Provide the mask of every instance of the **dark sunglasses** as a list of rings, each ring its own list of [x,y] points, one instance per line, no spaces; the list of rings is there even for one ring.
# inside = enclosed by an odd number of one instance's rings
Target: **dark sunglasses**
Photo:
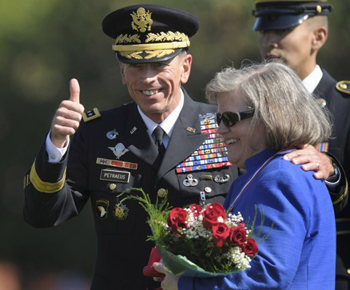
[[[216,117],[218,126],[221,124],[221,120],[222,121],[224,125],[228,128],[233,126],[238,122],[245,119],[252,117],[253,117],[255,110],[256,109],[250,109],[250,110],[239,112],[230,112],[216,113]]]

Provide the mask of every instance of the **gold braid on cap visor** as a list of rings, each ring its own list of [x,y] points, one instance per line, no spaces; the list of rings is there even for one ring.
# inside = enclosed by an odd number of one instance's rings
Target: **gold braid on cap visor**
[[[178,32],[172,32],[170,31],[166,33],[163,32],[159,33],[148,33],[144,44],[140,44],[141,42],[138,35],[120,35],[116,38],[116,42],[112,47],[113,51],[119,52],[120,55],[129,59],[143,59],[160,58],[175,52],[175,49],[189,47],[190,45],[189,37],[186,34]],[[142,53],[146,53],[146,56],[141,56]],[[157,43],[148,43],[150,42],[159,42]],[[130,43],[136,43],[134,44],[128,44]],[[164,43],[159,43],[161,41]]]

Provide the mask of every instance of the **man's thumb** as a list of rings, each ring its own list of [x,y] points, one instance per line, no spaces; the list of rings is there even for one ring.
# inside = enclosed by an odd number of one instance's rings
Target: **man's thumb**
[[[70,84],[70,101],[78,103],[80,103],[80,88],[79,83],[77,79],[71,79]]]

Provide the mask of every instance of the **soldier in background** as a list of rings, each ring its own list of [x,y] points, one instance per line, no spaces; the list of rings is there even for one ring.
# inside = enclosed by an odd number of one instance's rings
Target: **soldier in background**
[[[325,69],[321,69],[317,62],[318,51],[325,45],[328,35],[328,15],[334,8],[326,1],[294,1],[256,0],[256,7],[252,14],[257,18],[252,30],[260,32],[258,40],[261,56],[268,61],[281,61],[293,68],[302,80],[306,89],[317,97],[320,106],[327,107],[334,117],[333,134],[328,143],[320,144],[320,151],[326,152],[334,160],[335,173],[327,181],[335,181],[340,176],[343,181],[339,184],[346,189],[331,193],[337,219],[337,274],[336,289],[350,289],[350,252],[348,248],[350,244],[350,204],[343,208],[348,198],[347,191],[347,184],[345,176],[350,176],[350,81],[344,81],[338,82],[331,77]]]

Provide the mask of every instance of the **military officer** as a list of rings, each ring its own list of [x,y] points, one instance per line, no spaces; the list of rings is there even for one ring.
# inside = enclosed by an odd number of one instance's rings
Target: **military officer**
[[[328,143],[320,144],[320,150],[328,153],[340,162],[340,170],[345,169],[342,175],[350,176],[350,81],[337,82],[325,69],[321,69],[317,62],[317,54],[326,42],[328,35],[328,14],[334,9],[326,0],[320,1],[295,1],[255,0],[256,7],[252,14],[257,18],[252,29],[259,32],[259,46],[262,57],[268,60],[281,60],[293,68],[301,78],[307,90],[313,93],[318,99],[320,106],[327,107],[334,117],[333,135]],[[337,251],[338,255],[337,266],[337,289],[350,289],[350,252],[348,248],[350,244],[350,208],[349,203],[344,209],[342,205],[347,198],[347,190],[332,195],[334,206],[337,212]]]
[[[49,134],[25,179],[25,194],[24,215],[27,222],[36,227],[53,227],[79,214],[89,199],[93,210],[97,237],[97,255],[92,289],[152,289],[156,286],[152,278],[142,276],[142,269],[147,263],[152,244],[145,240],[150,231],[146,221],[147,217],[142,207],[134,201],[125,201],[123,192],[131,188],[141,188],[150,195],[153,201],[167,197],[171,206],[181,206],[192,203],[203,203],[215,201],[223,201],[230,185],[237,175],[237,169],[228,162],[223,140],[216,136],[215,106],[193,101],[182,87],[188,80],[191,71],[192,57],[187,51],[190,45],[190,37],[196,33],[199,27],[198,20],[187,12],[165,6],[141,4],[122,8],[111,13],[102,22],[103,31],[115,41],[112,47],[119,62],[122,81],[126,86],[133,102],[102,112],[95,109],[83,114],[84,108],[80,103],[79,81],[72,79],[70,86],[70,99],[63,101],[57,111]],[[127,194],[141,194],[136,189]],[[320,172],[327,175],[327,170],[320,168]],[[70,142],[69,135],[74,135]]]
[[[79,124],[84,109],[79,100],[79,85],[77,80],[71,80],[71,100],[64,101],[58,110],[50,133],[26,178],[28,185],[25,190],[25,204],[24,213],[26,221],[37,227],[48,227],[55,226],[77,215],[90,198],[97,234],[97,257],[92,289],[155,289],[154,279],[144,277],[142,271],[147,262],[152,244],[145,240],[150,233],[144,210],[136,201],[122,201],[125,196],[120,194],[130,188],[142,188],[153,199],[167,197],[171,206],[182,206],[186,204],[223,201],[231,183],[237,177],[237,169],[230,166],[222,140],[216,137],[215,106],[196,102],[191,99],[181,85],[186,83],[190,74],[192,57],[187,51],[190,45],[190,37],[196,33],[199,27],[198,19],[186,12],[168,7],[147,4],[126,7],[109,14],[102,22],[103,31],[115,40],[112,47],[120,64],[122,80],[134,102],[103,112],[95,109],[84,114],[83,121]],[[158,125],[163,136],[161,143],[164,157],[159,157],[154,132]],[[75,138],[70,142],[67,136],[72,134]],[[66,152],[62,153],[62,147],[68,147]],[[129,194],[141,194],[133,191]]]

